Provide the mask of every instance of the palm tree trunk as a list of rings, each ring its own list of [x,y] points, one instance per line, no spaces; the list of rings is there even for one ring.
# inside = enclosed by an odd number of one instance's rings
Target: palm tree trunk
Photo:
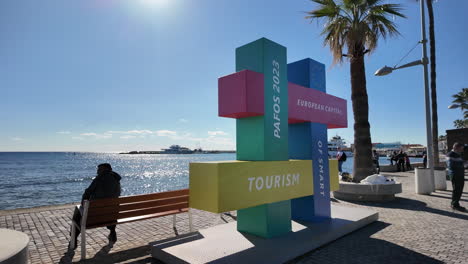
[[[367,90],[366,89],[366,78],[365,73],[364,54],[360,56],[353,56],[350,61],[351,85],[352,95],[351,95],[354,117],[354,153],[353,176],[353,181],[358,182],[368,176],[373,174],[372,149],[370,130],[370,125],[368,121],[369,111]]]
[[[429,21],[429,30],[430,52],[430,84],[431,88],[432,116],[432,126],[433,142],[433,146],[434,162],[435,166],[439,166],[439,158],[438,135],[438,122],[437,101],[436,78],[436,62],[435,41],[434,18],[432,0],[426,0],[427,4],[428,13]]]

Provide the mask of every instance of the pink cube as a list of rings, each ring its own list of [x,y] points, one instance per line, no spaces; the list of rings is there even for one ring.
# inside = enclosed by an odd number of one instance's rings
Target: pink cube
[[[248,70],[244,70],[239,72],[219,78],[218,81],[218,108],[220,117],[238,118],[242,118],[256,116],[260,116],[264,114],[264,74]]]
[[[244,70],[218,79],[218,102],[219,116],[233,118],[241,118],[264,115],[264,74],[248,70]],[[343,128],[347,127],[347,105],[346,100],[333,96],[317,90],[308,88],[292,83],[288,83],[288,124],[297,123],[310,122],[327,124],[328,128]]]

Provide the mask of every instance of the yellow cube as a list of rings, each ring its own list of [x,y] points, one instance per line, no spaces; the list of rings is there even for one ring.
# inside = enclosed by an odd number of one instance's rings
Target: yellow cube
[[[194,163],[190,163],[190,207],[207,211],[217,213],[247,208],[263,204],[276,202],[311,195],[313,195],[312,160],[290,160],[288,161],[229,161]]]
[[[339,186],[338,167],[338,161],[335,159],[330,159],[329,161],[329,165],[330,183],[330,191],[335,191],[339,190]]]

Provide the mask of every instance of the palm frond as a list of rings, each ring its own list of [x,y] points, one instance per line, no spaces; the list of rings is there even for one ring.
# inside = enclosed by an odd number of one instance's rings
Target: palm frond
[[[375,9],[380,9],[385,13],[391,14],[399,17],[406,18],[406,16],[400,12],[404,10],[403,9],[401,6],[402,5],[394,4],[384,4],[382,5],[374,6]]]
[[[323,6],[322,8],[308,12],[306,13],[310,15],[305,17],[307,19],[319,18],[323,17],[327,17],[332,18],[338,15],[339,15],[339,10],[337,7],[331,6]]]
[[[402,14],[402,9],[401,5],[395,4],[383,4],[383,0],[310,0],[318,4],[317,8],[306,13],[309,15],[305,18],[312,20],[323,20],[325,24],[321,35],[325,36],[324,45],[329,46],[334,58],[334,63],[338,63],[342,62],[342,54],[344,49],[347,49],[347,53],[356,56],[364,56],[366,50],[371,51],[375,50],[377,46],[379,38],[385,39],[389,36],[393,37],[399,35],[397,27],[395,23],[389,19],[390,16],[407,17]]]

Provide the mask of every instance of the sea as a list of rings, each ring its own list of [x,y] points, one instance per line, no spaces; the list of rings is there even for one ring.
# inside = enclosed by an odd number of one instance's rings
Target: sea
[[[0,152],[0,210],[23,208],[71,203],[79,203],[84,190],[88,187],[95,176],[97,165],[101,163],[110,163],[115,171],[121,175],[122,195],[133,195],[167,191],[188,188],[189,176],[189,163],[194,162],[235,160],[237,155],[233,153],[221,154],[129,154],[105,153],[58,152]],[[349,157],[343,165],[343,171],[352,172],[353,157]],[[380,164],[389,164],[388,159],[382,156]],[[412,162],[421,162],[421,159],[412,159]]]

